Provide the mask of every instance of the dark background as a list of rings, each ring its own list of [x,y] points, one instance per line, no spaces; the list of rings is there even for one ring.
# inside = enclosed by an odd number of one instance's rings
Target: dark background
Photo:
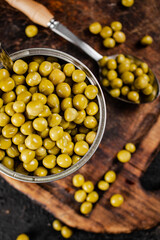
[[[24,232],[28,234],[32,240],[41,240],[62,239],[61,235],[53,230],[51,225],[54,217],[43,209],[43,208],[35,203],[19,192],[7,184],[3,178],[0,178],[0,240],[15,240],[18,234]],[[7,5],[3,0],[0,0],[0,40],[3,42],[9,53],[25,48],[32,47],[51,47],[71,53],[85,63],[86,63],[86,55],[84,54],[75,47],[60,38],[46,29],[39,27],[39,33],[34,39],[29,39],[24,35],[24,30],[27,25],[31,23],[25,16]],[[80,26],[78,20],[72,23],[72,13],[70,9],[70,5],[77,4],[77,12],[73,12],[73,15],[81,14],[83,5],[78,1],[64,0],[64,4],[66,4],[66,14],[65,16],[62,1],[41,1],[39,2],[46,4],[47,7],[52,6],[51,2],[55,2],[55,7],[54,11],[56,18],[68,26],[80,37],[86,40],[103,54],[104,48],[100,45],[98,37],[92,39],[88,32],[88,23],[94,21],[94,16],[84,15],[83,14],[84,20],[83,26]],[[140,231],[136,231],[130,234],[111,235],[107,234],[94,234],[81,231],[75,230],[72,239],[88,240],[91,239],[102,240],[100,239],[109,240],[160,240],[160,225],[150,230]],[[149,191],[160,190],[160,154],[152,164],[141,180],[144,187]],[[119,0],[109,1],[105,0],[93,1],[88,1],[93,3],[93,7],[94,9],[98,8],[100,3],[103,3],[101,8],[105,11],[107,7],[112,10],[111,15],[113,15],[112,20],[115,20],[114,16],[115,10],[114,6],[117,4],[119,11],[123,11]],[[139,9],[138,2],[142,4],[140,6],[147,5],[149,10],[150,4],[157,2],[157,8],[160,7],[160,1],[144,0],[136,0],[135,7],[139,13],[140,18],[143,18],[144,12]],[[92,59],[88,65],[95,74],[97,71],[97,66]],[[124,26],[128,24],[128,29],[123,30],[129,34],[130,29],[129,22],[123,21],[123,13],[119,20],[122,21]],[[159,43],[155,40],[159,38],[160,31],[158,28],[156,35],[153,31],[151,34],[158,45]],[[143,33],[140,32],[136,35],[139,40]],[[136,22],[136,17],[133,12],[133,17],[135,17],[135,23],[138,24],[141,22]],[[120,51],[124,51],[124,47],[123,45]],[[113,51],[117,52],[117,46]],[[130,18],[130,8],[128,11]],[[107,16],[103,23],[107,21]],[[130,43],[128,43],[128,48],[130,48]]]
[[[13,188],[6,183],[4,179],[0,178],[0,240],[15,240],[17,235],[23,232],[27,233],[30,237],[31,240],[57,240],[62,238],[59,232],[54,231],[51,224],[54,219],[55,218],[41,207]],[[127,234],[109,235],[111,234],[95,234],[81,231],[74,229],[73,231],[73,235],[71,239],[76,240],[160,240],[160,225],[150,230],[140,231],[134,231],[133,233]],[[144,176],[142,177],[141,182],[145,189],[148,190],[156,191],[160,189],[160,176],[159,172],[160,166],[160,153],[150,166]]]

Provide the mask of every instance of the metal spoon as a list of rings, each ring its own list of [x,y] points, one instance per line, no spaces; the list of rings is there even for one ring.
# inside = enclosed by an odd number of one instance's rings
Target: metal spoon
[[[101,60],[103,56],[96,51],[90,46],[84,42],[72,33],[72,32],[59,22],[53,19],[51,19],[48,24],[48,26],[51,30],[59,35],[65,39],[78,47],[84,52],[97,62],[99,66],[99,71],[100,81],[102,78],[101,73],[101,69],[99,64],[100,58]],[[150,68],[149,70],[150,74],[154,78],[153,85],[153,91],[151,95],[141,97],[141,101],[139,102],[133,102],[129,100],[127,98],[119,97],[115,99],[117,99],[124,102],[135,104],[139,104],[144,103],[151,102],[157,98],[159,94],[160,90],[159,82],[157,78]],[[143,61],[138,58],[135,57],[130,55],[126,55],[126,57],[140,63],[143,62]],[[109,59],[117,59],[115,58],[119,55],[118,54],[114,55],[108,56]],[[104,87],[102,88],[110,94],[109,89],[110,88]]]
[[[6,0],[10,5],[16,8],[21,11],[25,14],[34,22],[43,26],[44,27],[49,27],[52,31],[56,33],[78,47],[98,63],[99,66],[99,61],[103,56],[100,54],[87,44],[81,40],[76,36],[68,29],[58,21],[55,20],[52,13],[44,6],[41,4],[31,0],[25,1],[27,0],[20,0],[22,1],[16,0]],[[153,73],[150,68],[150,71],[154,78],[153,88],[154,88],[152,96],[142,98],[140,102],[135,104],[150,102],[154,100],[158,97],[159,93],[159,83],[154,73]],[[119,97],[116,99],[129,103],[135,103],[128,100],[126,99],[121,97]],[[112,55],[108,57],[111,58],[115,59],[117,55]],[[142,62],[141,60],[136,58],[132,56],[127,56],[131,58],[138,60]],[[108,87],[104,89],[108,92]],[[100,74],[100,78],[101,80],[101,76]]]

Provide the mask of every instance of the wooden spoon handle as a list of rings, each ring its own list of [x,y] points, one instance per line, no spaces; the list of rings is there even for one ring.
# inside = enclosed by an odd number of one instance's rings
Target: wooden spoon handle
[[[40,25],[44,27],[47,27],[48,22],[53,18],[53,14],[44,6],[43,5],[32,0],[6,0],[11,6],[19,10],[29,17],[33,22]]]

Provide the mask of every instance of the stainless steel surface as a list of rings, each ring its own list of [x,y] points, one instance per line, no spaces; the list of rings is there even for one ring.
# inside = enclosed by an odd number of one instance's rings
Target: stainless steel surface
[[[72,43],[81,49],[88,55],[96,61],[98,62],[103,56],[101,55],[91,47],[83,41],[81,40],[68,29],[65,26],[59,22],[53,19],[52,18],[48,24],[48,25],[52,31],[56,33],[68,41]]]
[[[48,22],[48,26],[51,30],[59,35],[68,41],[72,43],[78,47],[82,50],[93,59],[98,63],[99,63],[99,61],[103,56],[101,55],[91,47],[83,41],[81,40],[68,29],[58,21],[54,20],[56,19],[51,19],[49,23]],[[148,103],[154,101],[159,95],[160,89],[159,82],[157,78],[151,69],[150,70],[154,75],[154,82],[153,87],[156,89],[153,92],[154,95],[152,100],[151,101],[147,101],[148,97],[144,97],[141,102],[137,103],[133,102],[121,97],[115,98],[117,99],[124,102],[134,104]],[[138,61],[144,62],[143,61],[133,56],[129,55],[126,55],[129,57]],[[107,58],[111,58],[115,59],[118,54],[110,56]],[[104,90],[110,94],[108,88],[103,88]],[[101,78],[101,73],[100,75],[100,80]],[[100,71],[99,72],[100,74]]]
[[[72,56],[60,51],[44,48],[30,48],[32,49],[27,49],[16,52],[10,55],[10,56],[13,61],[18,59],[21,58],[29,57],[37,55],[51,56],[56,57],[67,62],[69,62],[73,63],[76,67],[85,71],[87,77],[90,83],[95,85],[98,87],[99,91],[97,98],[98,100],[100,115],[99,123],[96,138],[89,150],[81,160],[74,165],[62,172],[58,174],[46,176],[47,177],[28,176],[21,174],[6,168],[5,166],[0,163],[0,171],[5,174],[17,180],[22,181],[34,183],[41,183],[55,181],[62,178],[66,177],[73,173],[83,166],[92,156],[95,152],[99,145],[103,136],[105,129],[107,113],[106,112],[106,105],[103,93],[101,88],[98,82],[94,76],[88,68],[81,62],[73,57]]]
[[[12,71],[13,62],[10,57],[9,55],[2,45],[2,43],[0,43],[0,65],[4,66],[8,71]]]

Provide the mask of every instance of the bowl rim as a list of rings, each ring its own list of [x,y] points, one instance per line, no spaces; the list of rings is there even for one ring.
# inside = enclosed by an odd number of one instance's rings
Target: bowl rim
[[[89,161],[89,160],[93,155],[97,149],[102,139],[105,129],[106,124],[107,116],[106,104],[103,92],[98,81],[93,74],[88,68],[88,67],[79,60],[67,53],[58,50],[47,48],[30,48],[22,50],[12,53],[10,56],[13,61],[22,58],[41,55],[42,56],[50,56],[58,58],[64,61],[73,63],[76,67],[85,71],[87,77],[90,83],[96,85],[98,88],[99,92],[97,96],[99,106],[100,114],[99,123],[97,132],[96,137],[93,143],[90,147],[88,152],[75,164],[63,171],[57,174],[54,174],[43,177],[25,175],[14,171],[7,168],[2,164],[0,162],[0,172],[10,177],[20,181],[34,183],[42,183],[55,181],[66,177],[77,171],[79,169],[86,163]]]

